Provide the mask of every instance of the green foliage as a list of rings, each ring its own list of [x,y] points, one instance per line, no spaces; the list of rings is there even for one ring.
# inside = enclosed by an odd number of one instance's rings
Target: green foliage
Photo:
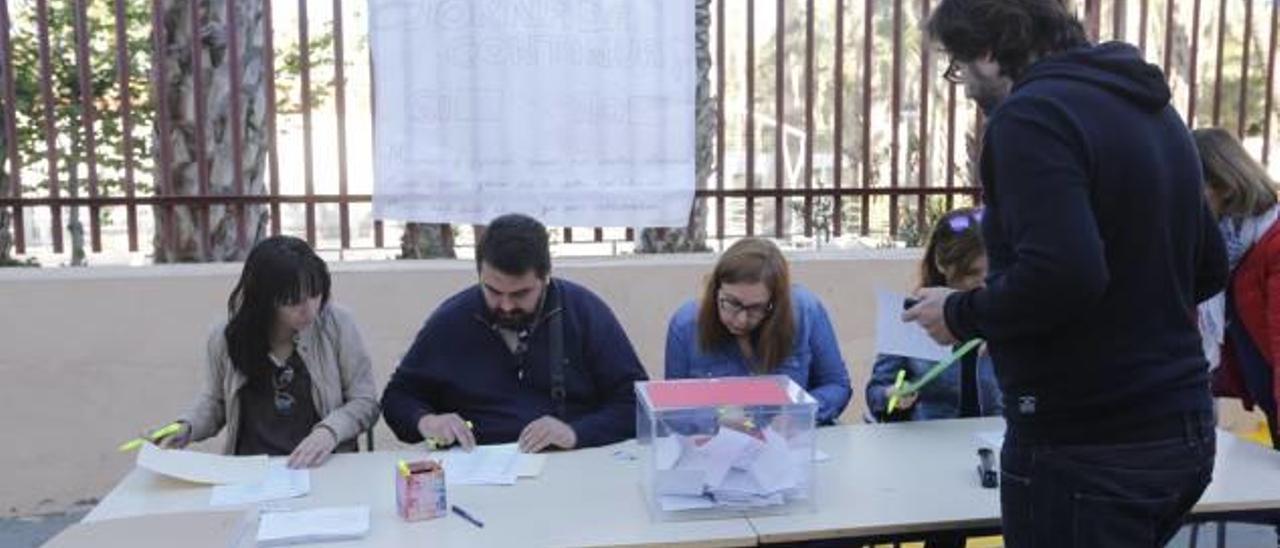
[[[301,76],[304,66],[301,42],[296,41],[278,49],[275,69],[276,79],[276,111],[281,114],[298,114],[302,112]],[[308,40],[307,64],[310,68],[310,99],[312,108],[317,108],[332,96],[334,90],[331,85],[333,69],[336,62],[334,51],[335,34],[331,23],[326,23],[324,32]]]
[[[50,2],[47,14],[49,69],[46,73],[40,61],[40,33],[34,3],[27,1],[16,6],[12,35],[17,141],[21,161],[28,171],[42,174],[34,180],[23,178],[24,191],[48,189],[50,174],[44,169],[48,147],[47,130],[51,118],[54,148],[57,154],[60,186],[73,178],[82,182],[87,181],[87,167],[80,161],[87,155],[86,132],[82,122],[84,107],[77,55],[74,2]],[[149,3],[142,0],[126,2],[124,43],[129,76],[127,84],[131,108],[132,136],[124,135],[124,99],[119,80],[121,65],[117,64],[115,16],[110,2],[90,2],[86,14],[89,106],[92,111],[98,181],[102,192],[124,188],[125,142],[132,150],[136,174],[148,173],[151,165],[148,132],[153,119],[149,82],[151,60]],[[46,103],[43,88],[46,77],[49,83],[51,100]]]
[[[121,66],[117,62],[116,22],[113,2],[88,2],[87,15],[90,106],[93,112],[93,131],[100,192],[122,192],[125,181],[125,142],[132,150],[135,178],[140,192],[149,192],[154,163],[152,129],[155,118],[152,81],[151,2],[147,0],[125,0],[124,13],[125,42],[132,135],[124,135],[124,98],[119,81]],[[78,61],[76,56],[75,1],[48,2],[47,20],[50,66],[47,75],[51,84],[53,139],[58,161],[58,183],[65,186],[74,169],[77,181],[86,182],[88,174],[84,159],[87,155]],[[11,6],[17,137],[21,162],[27,173],[39,173],[39,178],[23,177],[24,192],[48,190],[46,112],[42,84],[45,73],[40,62],[40,35],[35,2],[25,0]],[[277,97],[281,115],[300,112],[299,89],[302,64],[299,45],[296,41],[283,47],[276,65]],[[334,35],[331,27],[309,41],[313,108],[321,106],[331,94],[330,81],[316,75],[332,68]]]

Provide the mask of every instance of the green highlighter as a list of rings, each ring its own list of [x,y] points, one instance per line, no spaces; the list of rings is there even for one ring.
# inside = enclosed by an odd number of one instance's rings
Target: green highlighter
[[[908,383],[904,386],[902,383],[905,370],[900,370],[899,375],[891,394],[888,412],[892,412],[896,405],[898,398],[918,391],[938,376],[949,367],[960,360],[964,356],[982,344],[983,340],[979,338],[975,338],[968,341],[951,355],[938,363],[929,370],[916,381]]]
[[[157,430],[146,436],[133,439],[119,446],[118,451],[123,452],[127,452],[135,450],[141,447],[143,443],[150,441],[155,442],[181,431],[182,425],[178,422],[173,422]]]

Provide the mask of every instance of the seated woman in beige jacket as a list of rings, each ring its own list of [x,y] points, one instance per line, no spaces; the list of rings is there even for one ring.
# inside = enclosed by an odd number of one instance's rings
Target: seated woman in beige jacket
[[[242,274],[228,301],[229,319],[209,335],[204,386],[191,409],[178,420],[182,430],[159,441],[162,447],[176,448],[217,435],[225,425],[227,432],[224,453],[239,455],[289,455],[289,467],[311,467],[321,464],[333,451],[356,451],[356,437],[374,424],[379,413],[370,360],[354,320],[348,312],[329,303],[330,279],[326,264],[302,239],[280,235],[259,242],[247,257]]]

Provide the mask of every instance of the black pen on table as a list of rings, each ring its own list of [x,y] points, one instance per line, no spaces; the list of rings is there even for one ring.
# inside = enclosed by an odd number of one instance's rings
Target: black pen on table
[[[485,524],[461,508],[455,505],[451,505],[451,510],[460,517],[478,527],[483,528]]]

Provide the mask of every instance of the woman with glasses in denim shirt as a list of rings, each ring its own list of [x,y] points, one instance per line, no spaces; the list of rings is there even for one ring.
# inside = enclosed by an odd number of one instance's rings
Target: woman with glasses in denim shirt
[[[954,364],[914,395],[900,397],[892,414],[887,412],[889,397],[899,371],[906,369],[906,380],[920,378],[936,364],[931,361],[895,355],[880,354],[876,357],[866,391],[867,402],[873,416],[880,422],[1001,415],[1003,407],[999,388],[991,361],[983,346],[980,351],[968,353],[959,363]],[[987,272],[987,261],[981,234],[981,209],[966,208],[952,211],[940,218],[931,233],[921,265],[921,287],[945,286],[960,290],[968,290],[982,285]]]
[[[378,407],[370,360],[352,316],[329,302],[331,280],[325,262],[301,239],[279,235],[259,242],[251,251],[228,302],[229,319],[209,334],[204,386],[190,410],[177,421],[181,430],[160,440],[161,447],[176,448],[214,436],[226,426],[225,454],[287,456],[290,468],[319,466],[332,452],[355,452],[357,436],[376,422]]]
[[[802,287],[790,283],[788,264],[779,249],[769,240],[745,237],[722,254],[707,281],[701,299],[687,302],[671,317],[666,341],[665,374],[666,379],[722,377],[773,374],[786,375],[808,391],[819,403],[816,419],[819,424],[832,424],[848,404],[852,391],[849,378],[830,319],[815,295]]]

